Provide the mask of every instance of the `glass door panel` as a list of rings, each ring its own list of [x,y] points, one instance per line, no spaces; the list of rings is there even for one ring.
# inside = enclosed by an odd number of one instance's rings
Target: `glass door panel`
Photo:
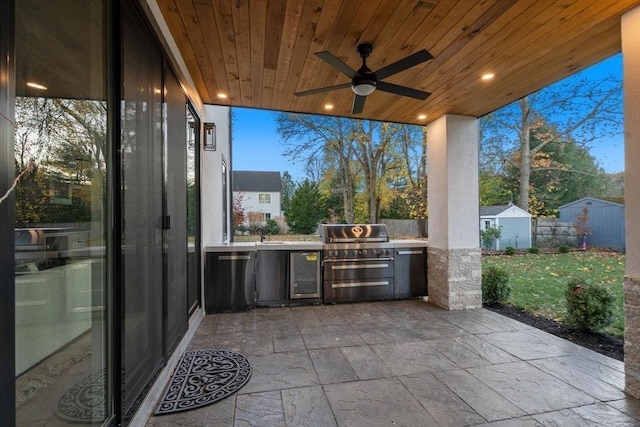
[[[136,410],[148,384],[163,362],[163,246],[163,214],[162,71],[162,55],[152,38],[141,23],[132,6],[126,6],[124,16],[123,45],[124,49],[123,60],[123,95],[121,116],[121,230],[122,236],[121,247],[122,257],[121,280],[123,323],[121,333],[123,384],[123,416],[125,420]]]
[[[18,425],[46,425],[74,423],[101,424],[112,414],[109,389],[110,373],[107,367],[107,315],[109,311],[106,278],[106,177],[110,166],[108,153],[105,50],[106,40],[104,4],[102,0],[70,0],[63,3],[31,0],[15,0],[16,41],[15,161],[19,183],[15,190],[15,279],[16,417]]]
[[[200,251],[195,249],[200,247],[200,240],[199,235],[200,231],[199,198],[199,155],[200,145],[199,141],[200,133],[200,120],[190,108],[187,108],[186,112],[187,130],[187,143],[186,147],[187,153],[187,172],[186,176],[187,202],[187,228],[188,240],[187,244],[188,256],[188,306],[190,315],[200,304]]]
[[[168,356],[186,331],[188,324],[187,277],[187,194],[184,187],[187,180],[187,157],[185,131],[185,118],[186,98],[177,79],[171,70],[167,66],[165,76],[165,106],[166,110],[165,145],[165,197],[166,211],[164,237],[164,248],[166,275],[166,352]]]

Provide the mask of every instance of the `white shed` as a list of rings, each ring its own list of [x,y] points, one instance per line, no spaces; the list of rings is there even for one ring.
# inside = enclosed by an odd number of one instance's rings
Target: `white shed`
[[[502,250],[508,247],[513,247],[517,249],[523,249],[530,248],[532,244],[532,235],[531,231],[532,215],[526,211],[512,204],[504,205],[480,207],[480,232],[490,227],[497,227],[501,229],[501,237],[495,241],[491,249]]]

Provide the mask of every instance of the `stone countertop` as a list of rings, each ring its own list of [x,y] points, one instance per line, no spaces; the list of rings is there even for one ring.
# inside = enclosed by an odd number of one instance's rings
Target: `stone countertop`
[[[204,247],[204,252],[242,252],[262,250],[273,250],[296,251],[300,250],[305,251],[319,251],[323,249],[323,243],[318,241],[266,241],[262,242],[234,242],[226,244],[210,245]],[[427,240],[411,239],[404,239],[402,240],[391,240],[390,242],[394,248],[419,248],[428,247]]]
[[[392,240],[390,241],[393,245],[394,248],[409,248],[416,247],[425,248],[429,246],[427,240],[411,239],[403,239],[401,240]]]
[[[204,249],[205,252],[243,252],[261,250],[283,250],[287,251],[310,250],[317,251],[322,250],[322,242],[312,241],[267,241],[263,242],[233,242],[228,244],[212,245],[206,246]]]
[[[323,245],[322,242],[316,241],[266,241],[262,242],[256,242],[256,250],[276,250],[299,251],[297,250],[306,251],[319,251],[323,249]]]
[[[256,246],[255,242],[234,242],[230,243],[226,243],[214,245],[208,245],[203,248],[204,253],[213,252],[253,252],[256,250]]]

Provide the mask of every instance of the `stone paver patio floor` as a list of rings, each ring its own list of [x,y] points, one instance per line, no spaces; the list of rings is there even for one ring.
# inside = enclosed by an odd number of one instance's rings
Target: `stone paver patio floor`
[[[225,349],[243,353],[252,364],[253,374],[247,385],[234,395],[209,406],[181,413],[150,417],[147,426],[486,426],[640,426],[640,401],[624,395],[624,364],[620,362],[487,310],[446,311],[420,300],[291,307],[259,308],[247,312],[210,315],[204,317],[188,349]]]

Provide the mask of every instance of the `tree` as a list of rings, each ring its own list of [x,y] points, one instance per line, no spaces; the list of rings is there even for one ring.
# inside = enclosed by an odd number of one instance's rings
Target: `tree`
[[[245,219],[245,215],[243,206],[244,192],[234,192],[233,196],[232,207],[233,215],[232,217],[234,228],[238,229],[237,228],[244,225]]]
[[[320,166],[324,169],[320,173],[335,170],[336,183],[343,197],[344,214],[346,222],[355,222],[355,176],[357,172],[353,154],[354,120],[339,117],[306,115],[287,113],[282,113],[276,116],[277,131],[283,138],[287,147],[284,155],[294,160],[305,162],[308,170]]]
[[[579,145],[573,141],[555,141],[546,143],[542,150],[536,150],[541,142],[537,134],[542,133],[545,139],[556,132],[549,126],[540,126],[531,135],[530,145],[537,152],[531,161],[529,181],[529,212],[535,215],[555,216],[559,206],[580,198],[598,194],[606,177],[602,171],[596,166],[595,160],[584,146]],[[518,194],[520,183],[520,151],[515,151],[505,167],[504,188],[508,191]]]
[[[483,153],[491,152],[495,153],[488,161],[494,161],[501,156],[503,161],[517,161],[512,165],[518,169],[519,179],[517,205],[523,209],[529,211],[532,167],[535,163],[538,154],[547,148],[549,144],[573,141],[585,147],[597,138],[620,132],[622,121],[621,76],[611,76],[597,81],[575,78],[570,78],[525,97],[482,118],[481,123],[481,130]],[[519,152],[517,157],[499,154]],[[532,145],[532,137],[535,133],[538,144]],[[553,129],[553,132],[545,132],[544,128]]]
[[[310,234],[316,231],[318,225],[321,221],[326,216],[324,200],[317,184],[306,179],[299,184],[290,201],[289,206],[289,211],[286,218],[287,223],[291,231],[295,233],[306,234]]]
[[[337,194],[342,198],[342,208],[332,205],[334,214],[343,217],[346,222],[364,221],[373,222],[379,221],[381,209],[389,199],[397,198],[397,192],[390,188],[388,184],[402,180],[409,180],[412,184],[411,192],[416,192],[426,200],[426,179],[422,179],[426,169],[426,153],[424,153],[424,165],[414,159],[416,147],[427,146],[419,127],[417,126],[332,117],[299,115],[282,113],[277,117],[278,131],[289,147],[285,154],[293,159],[304,161],[308,171],[313,171],[328,199],[334,201]],[[421,208],[421,213],[427,209]]]
[[[295,190],[295,184],[291,176],[288,171],[284,171],[282,175],[282,179],[281,180],[282,184],[281,199],[281,207],[282,211],[286,213],[288,206],[290,200]]]

